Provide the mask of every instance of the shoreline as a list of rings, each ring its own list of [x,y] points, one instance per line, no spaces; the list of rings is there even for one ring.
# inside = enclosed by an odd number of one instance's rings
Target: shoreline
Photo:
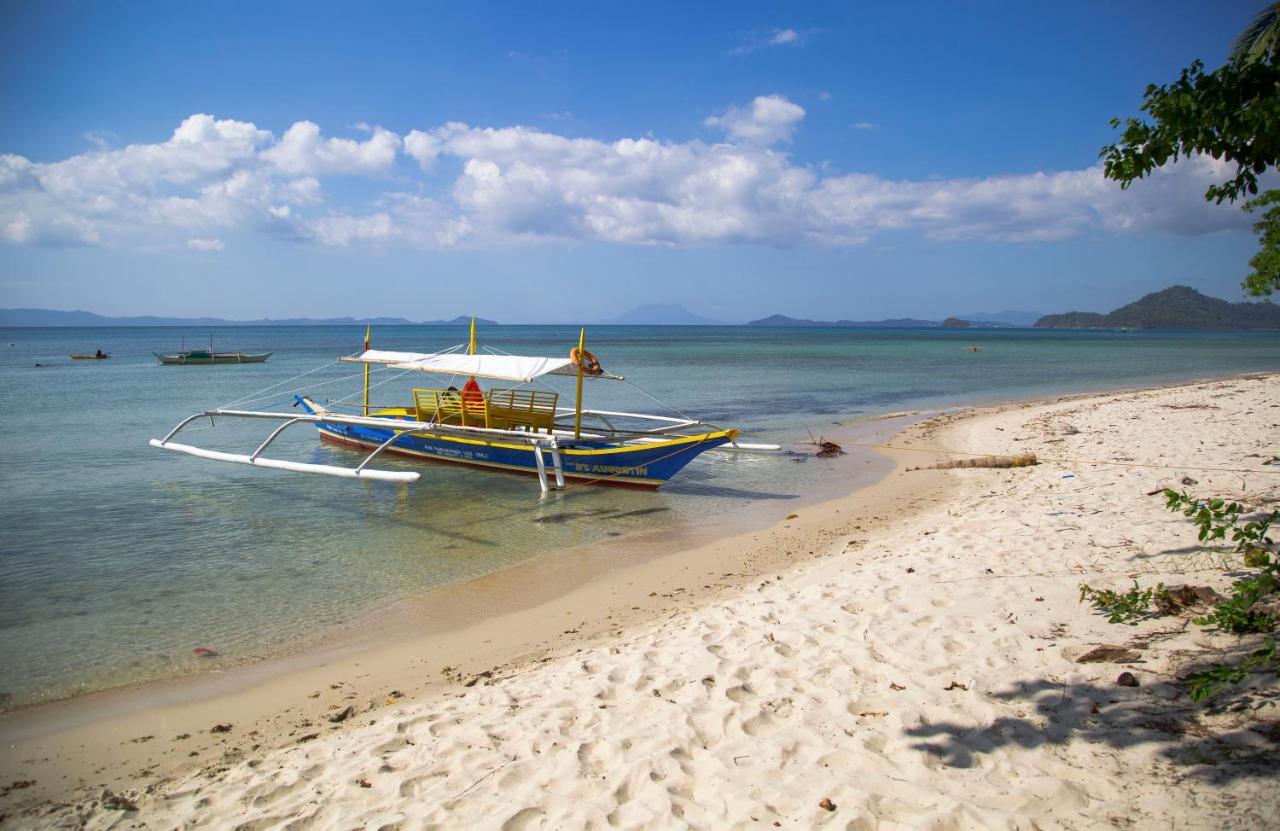
[[[780,572],[824,553],[799,548],[835,505],[851,499],[875,508],[875,518],[863,522],[869,529],[901,502],[919,502],[905,488],[885,485],[905,467],[893,453],[862,451],[869,459],[853,453],[844,477],[779,505],[779,518],[722,523],[712,531],[687,534],[683,544],[660,553],[650,539],[667,533],[658,529],[544,554],[477,578],[438,589],[367,616],[369,628],[386,624],[397,615],[414,615],[408,636],[359,636],[347,632],[301,653],[267,658],[204,673],[137,683],[26,706],[0,713],[0,740],[9,750],[0,761],[0,781],[35,781],[25,795],[56,800],[94,780],[94,787],[118,789],[136,781],[139,771],[157,781],[206,765],[221,741],[207,733],[211,725],[231,722],[264,737],[262,747],[283,743],[298,731],[288,730],[284,715],[298,725],[317,723],[331,705],[310,696],[340,685],[344,700],[390,704],[392,690],[408,699],[439,693],[496,668],[537,662],[570,646],[578,647],[735,592],[767,572]],[[833,425],[842,438],[858,433],[898,435],[912,428],[893,426],[893,422],[926,417],[927,412],[909,411]],[[164,734],[183,735],[181,755],[154,765],[157,744]],[[599,557],[582,572],[569,574],[588,557],[610,548],[624,552],[622,566]],[[500,607],[476,619],[470,604],[496,601]],[[557,590],[544,572],[547,567],[573,582]],[[875,469],[869,482],[852,463],[861,460]],[[638,556],[625,556],[625,548],[641,542],[646,550]],[[755,546],[753,562],[742,562],[741,546]],[[806,511],[802,521],[782,519],[797,510]]]
[[[155,699],[148,710],[106,717],[55,734],[16,740],[0,769],[5,780],[35,779],[26,797],[65,799],[78,790],[133,790],[183,775],[198,765],[216,770],[293,743],[310,730],[337,739],[347,728],[324,722],[337,706],[353,702],[363,724],[387,711],[424,704],[521,676],[542,663],[562,661],[575,652],[594,650],[713,604],[731,602],[760,579],[759,590],[802,581],[825,560],[842,555],[936,511],[947,509],[965,492],[966,479],[1009,471],[905,471],[907,465],[931,463],[942,456],[935,449],[899,447],[886,453],[894,468],[870,487],[804,507],[799,516],[605,573],[532,606],[480,621],[460,630],[433,634],[344,655],[325,655],[326,661],[263,680],[256,685],[200,701]],[[1198,382],[1001,404],[943,415],[896,432],[890,444],[906,445],[942,434],[951,436],[1030,409],[1194,388],[1219,381]],[[232,723],[236,742],[255,736],[251,749],[218,754],[230,739],[208,732],[212,724]],[[15,714],[49,715],[49,707],[73,708],[81,698],[7,713],[0,721],[7,734]],[[1275,381],[1276,376],[1254,374],[1233,379]],[[176,743],[173,734],[190,736]],[[75,756],[74,768],[63,761]]]

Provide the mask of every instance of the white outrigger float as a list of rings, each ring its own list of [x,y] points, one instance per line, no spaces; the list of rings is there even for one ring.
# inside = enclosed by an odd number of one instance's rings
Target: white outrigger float
[[[595,357],[585,350],[585,330],[567,359],[477,353],[473,320],[469,345],[434,353],[396,352],[371,349],[367,330],[362,352],[338,360],[364,365],[363,402],[342,413],[339,404],[320,404],[305,395],[296,395],[294,405],[302,407],[302,414],[222,408],[204,411],[184,419],[162,439],[152,439],[149,445],[206,459],[280,470],[368,480],[406,483],[418,480],[419,472],[376,469],[369,465],[382,453],[536,475],[543,493],[564,487],[568,478],[588,483],[647,488],[660,486],[701,453],[709,450],[776,451],[780,446],[737,442],[739,431],[714,427],[696,419],[583,408],[583,383],[589,379],[624,381],[623,377],[604,372]],[[283,421],[249,454],[227,453],[175,442],[174,438],[187,424],[206,417]],[[269,458],[263,453],[286,429],[297,424],[314,424],[322,440],[370,451],[354,468]],[[467,379],[464,388],[414,388],[412,405],[371,410],[369,403],[369,372],[373,366]],[[547,375],[576,378],[574,407],[560,407],[558,393],[526,386]],[[482,389],[477,378],[513,384]]]

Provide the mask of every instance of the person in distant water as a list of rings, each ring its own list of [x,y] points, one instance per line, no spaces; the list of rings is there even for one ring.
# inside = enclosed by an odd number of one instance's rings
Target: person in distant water
[[[95,358],[101,359],[106,357],[106,356],[101,349],[98,349],[95,354]]]

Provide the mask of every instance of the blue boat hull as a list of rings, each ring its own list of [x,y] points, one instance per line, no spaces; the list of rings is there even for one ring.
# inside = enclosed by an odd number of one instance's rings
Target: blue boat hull
[[[732,441],[736,438],[737,430],[724,430],[693,436],[682,436],[642,445],[622,445],[599,442],[560,449],[565,478],[583,482],[654,489],[671,478],[701,453]],[[461,464],[516,473],[537,475],[534,453],[541,452],[548,473],[553,469],[551,451],[496,438],[406,434],[383,452],[416,459]],[[317,428],[323,441],[370,450],[377,448],[390,438],[394,431],[370,427],[319,422]],[[305,399],[302,403],[308,412],[315,412]]]

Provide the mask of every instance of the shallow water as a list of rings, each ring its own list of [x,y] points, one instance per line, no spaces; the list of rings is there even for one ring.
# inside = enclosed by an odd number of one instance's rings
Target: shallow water
[[[302,649],[335,630],[425,591],[494,571],[537,554],[673,524],[685,527],[754,511],[813,489],[828,469],[820,463],[792,464],[776,457],[705,453],[659,493],[584,487],[567,499],[540,500],[530,478],[387,458],[380,466],[419,470],[423,479],[408,487],[273,472],[182,457],[146,446],[191,412],[230,402],[358,350],[363,331],[355,327],[240,327],[213,331],[218,349],[275,350],[266,365],[161,367],[150,353],[205,342],[208,328],[0,329],[0,409],[10,434],[0,454],[0,706],[10,706]],[[734,327],[595,327],[587,345],[629,383],[592,382],[587,403],[601,408],[664,413],[641,389],[704,419],[744,428],[751,439],[797,442],[832,429],[835,422],[911,408],[931,408],[1280,368],[1280,333],[1105,333],[1020,330],[799,330]],[[512,353],[563,355],[578,333],[570,327],[503,326],[481,329],[481,344]],[[463,328],[386,326],[373,333],[378,348],[433,351],[464,341]],[[297,426],[272,447],[272,456],[349,466],[360,456],[320,443],[312,430]],[[270,430],[268,423],[194,425],[182,435],[204,446],[247,452]],[[339,381],[313,391],[318,397],[355,393],[359,368],[334,364],[296,383]],[[402,377],[374,390],[374,404],[405,404],[412,379]],[[114,355],[110,361],[70,361],[67,355],[101,348]],[[278,391],[251,406],[287,409],[290,399]],[[222,652],[218,661],[201,660],[191,650],[206,645]],[[557,378],[551,384],[569,401],[573,381]]]

